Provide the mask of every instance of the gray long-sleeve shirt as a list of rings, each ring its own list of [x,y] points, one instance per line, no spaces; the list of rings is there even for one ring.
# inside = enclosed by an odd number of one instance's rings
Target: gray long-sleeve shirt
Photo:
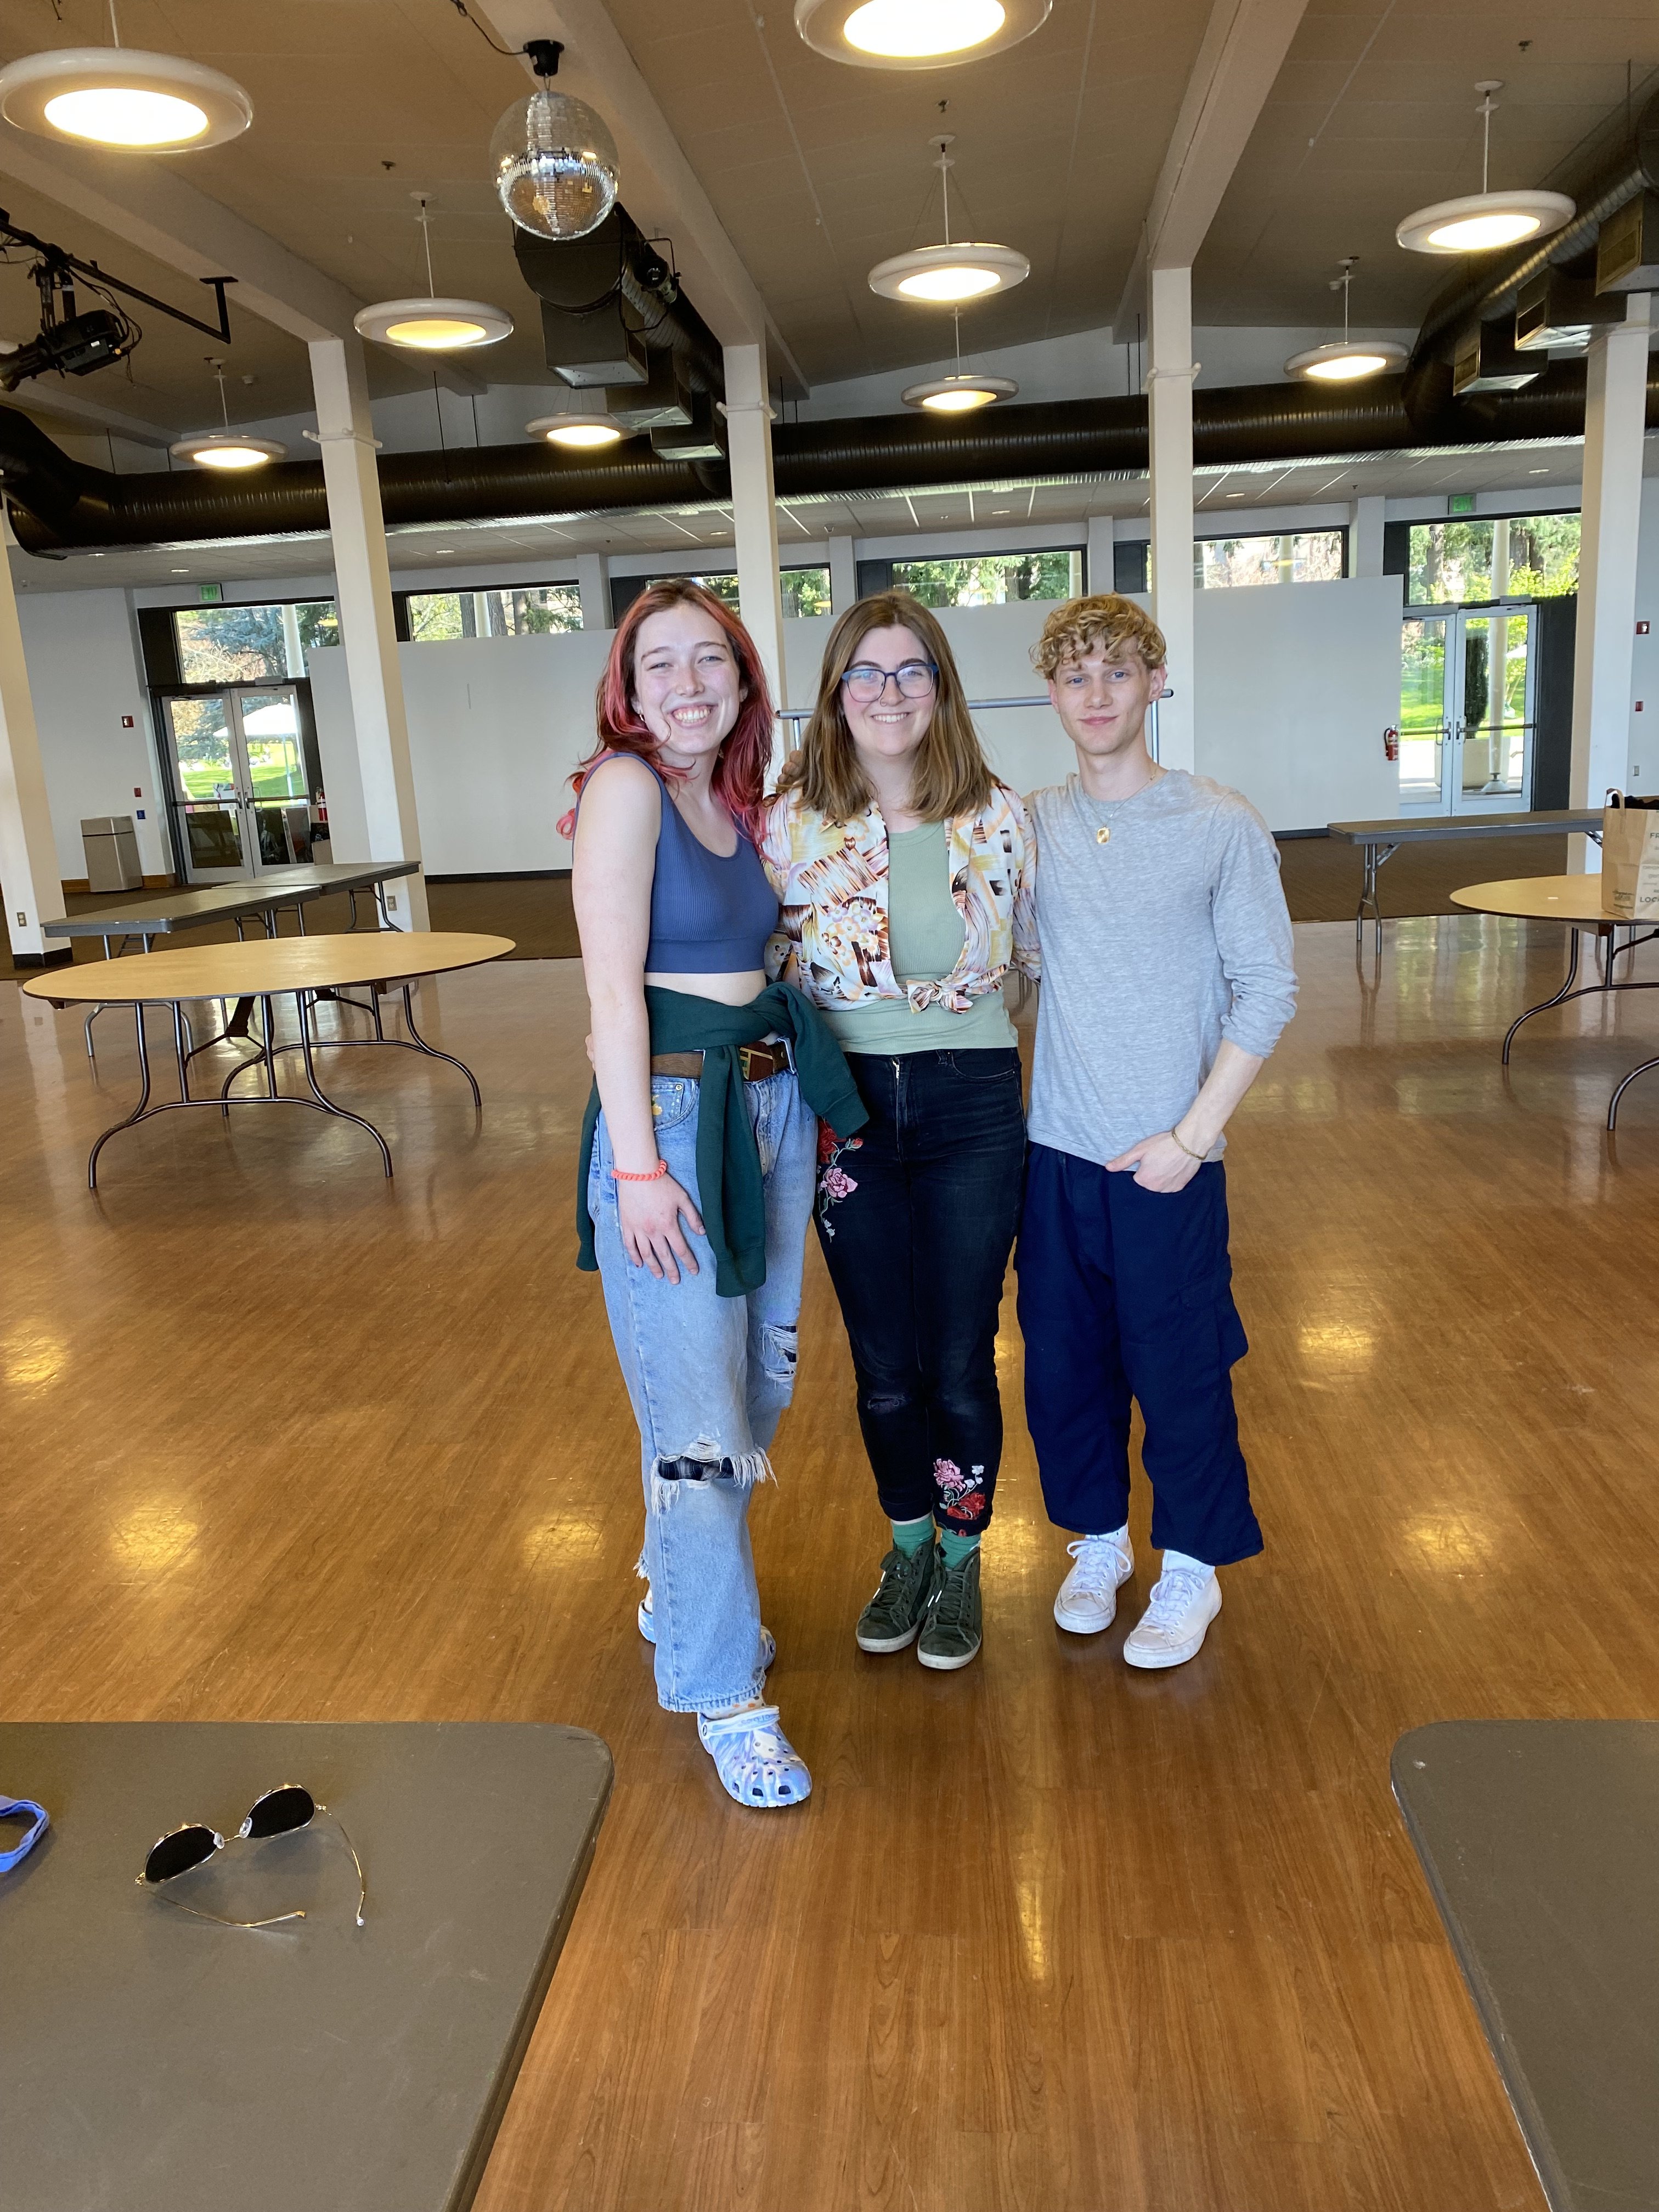
[[[1267,1056],[1295,1009],[1291,929],[1279,879],[1277,848],[1261,816],[1240,794],[1206,778],[1172,769],[1126,800],[1103,803],[1085,794],[1076,775],[1027,799],[1037,830],[1036,908],[1043,975],[1029,1122],[1031,1140],[1103,1164],[1148,1136],[1171,1128],[1192,1104],[1224,1037],[1251,1054]]]

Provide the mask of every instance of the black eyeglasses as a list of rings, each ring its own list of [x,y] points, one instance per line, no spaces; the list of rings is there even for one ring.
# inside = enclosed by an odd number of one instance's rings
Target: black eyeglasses
[[[137,1885],[156,1888],[207,1863],[227,1844],[227,1838],[204,1824],[191,1822],[162,1836],[150,1849]],[[301,1785],[279,1785],[257,1799],[234,1839],[258,1841],[300,1832],[328,1809]],[[163,1900],[190,1914],[223,1925],[248,1929],[269,1928],[307,1917],[303,1909],[255,1921],[236,1921],[202,1911],[162,1893]],[[356,1848],[337,1817],[331,1816],[353,1859],[361,1887],[356,1924],[363,1926],[367,1883]]]
[[[872,704],[884,695],[889,680],[895,681],[902,696],[913,699],[927,698],[933,690],[938,675],[937,665],[914,659],[906,662],[895,670],[885,670],[871,664],[856,664],[843,672],[841,680],[849,696],[860,703]]]

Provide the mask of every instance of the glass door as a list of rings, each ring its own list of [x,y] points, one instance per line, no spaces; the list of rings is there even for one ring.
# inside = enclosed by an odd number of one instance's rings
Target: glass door
[[[162,702],[173,787],[173,796],[188,881],[199,884],[230,881],[308,860],[309,798],[295,689],[290,684],[168,697]]]
[[[1534,605],[1526,602],[1413,615],[1403,623],[1401,732],[1401,807],[1403,814],[1522,811],[1530,804],[1535,686],[1533,647],[1536,627]]]

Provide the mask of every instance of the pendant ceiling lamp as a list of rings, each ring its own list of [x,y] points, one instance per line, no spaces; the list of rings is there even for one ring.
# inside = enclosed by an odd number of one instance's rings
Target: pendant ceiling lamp
[[[0,118],[21,129],[70,143],[150,152],[181,150],[223,143],[247,129],[253,113],[248,94],[228,76],[185,58],[122,48],[113,0],[110,0],[111,46],[56,50],[24,56],[0,70]]]
[[[585,103],[552,86],[562,46],[558,41],[537,40],[525,47],[538,80],[538,90],[507,110],[495,127],[489,150],[491,170],[503,209],[517,226],[535,234],[561,240],[580,238],[597,228],[612,211],[619,189],[619,159],[614,137],[602,118]]]
[[[955,306],[1012,288],[1030,276],[1030,262],[1023,253],[1003,245],[950,241],[949,174],[954,162],[947,151],[954,136],[946,134],[929,142],[939,149],[935,165],[941,173],[945,243],[915,249],[884,260],[870,270],[867,281],[872,290],[887,298],[928,305]]]
[[[1053,0],[796,0],[794,20],[799,34],[815,51],[837,61],[861,67],[892,70],[927,69],[971,61],[1004,51],[1030,35],[1048,19]]]
[[[1565,195],[1543,190],[1491,191],[1489,185],[1491,121],[1503,81],[1481,81],[1474,88],[1482,96],[1478,110],[1484,125],[1482,188],[1480,193],[1433,204],[1405,218],[1396,228],[1399,246],[1411,251],[1445,255],[1487,251],[1556,233],[1574,218],[1575,203]]]
[[[286,457],[287,447],[280,442],[233,431],[229,426],[223,363],[216,361],[213,366],[219,389],[223,428],[221,431],[189,437],[173,443],[169,449],[173,458],[222,472],[238,472],[266,465]]]
[[[1344,337],[1294,355],[1284,364],[1287,375],[1322,382],[1351,382],[1404,366],[1408,357],[1407,349],[1394,341],[1353,341],[1349,337],[1349,292],[1357,257],[1349,256],[1342,263],[1342,276],[1331,282],[1330,289],[1342,292]]]
[[[608,447],[620,441],[629,433],[610,416],[601,413],[571,410],[532,420],[526,427],[527,434],[569,450],[594,450]]]
[[[422,233],[429,295],[382,301],[364,308],[354,317],[354,326],[363,337],[402,349],[420,352],[449,351],[495,343],[512,334],[513,318],[503,310],[477,301],[436,296],[433,269],[427,194],[416,192],[417,220]]]
[[[1006,378],[962,372],[959,368],[957,373],[945,378],[910,386],[901,393],[904,404],[944,415],[972,412],[1001,399],[1017,396],[1018,382]]]

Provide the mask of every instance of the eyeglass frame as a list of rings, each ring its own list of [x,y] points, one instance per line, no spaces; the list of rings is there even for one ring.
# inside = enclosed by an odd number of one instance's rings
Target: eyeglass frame
[[[918,659],[905,661],[897,669],[882,669],[873,663],[856,662],[842,672],[838,682],[862,705],[875,705],[885,697],[889,681],[896,684],[900,698],[917,701],[936,694],[939,672],[938,663]],[[852,690],[852,680],[857,675],[879,674],[882,680],[878,690],[866,698],[860,698]],[[905,669],[925,669],[928,678],[927,690],[915,692],[907,691],[900,679]]]
[[[354,1862],[361,1887],[355,1924],[364,1927],[367,1887],[361,1860],[344,1826],[304,1784],[283,1784],[262,1792],[254,1801],[241,1826],[230,1839],[199,1820],[185,1822],[156,1839],[146,1854],[145,1867],[134,1879],[137,1887],[148,1889],[176,1909],[213,1923],[246,1929],[270,1928],[307,1917],[304,1909],[256,1921],[239,1921],[205,1912],[167,1894],[164,1885],[208,1865],[231,1840],[265,1841],[303,1832],[319,1814],[328,1817],[338,1831]],[[148,1874],[149,1863],[163,1844],[195,1830],[211,1838],[211,1847],[204,1857],[173,1873],[153,1878]],[[251,1832],[260,1806],[289,1790],[301,1792],[311,1804],[312,1813],[296,1825],[255,1838]]]

